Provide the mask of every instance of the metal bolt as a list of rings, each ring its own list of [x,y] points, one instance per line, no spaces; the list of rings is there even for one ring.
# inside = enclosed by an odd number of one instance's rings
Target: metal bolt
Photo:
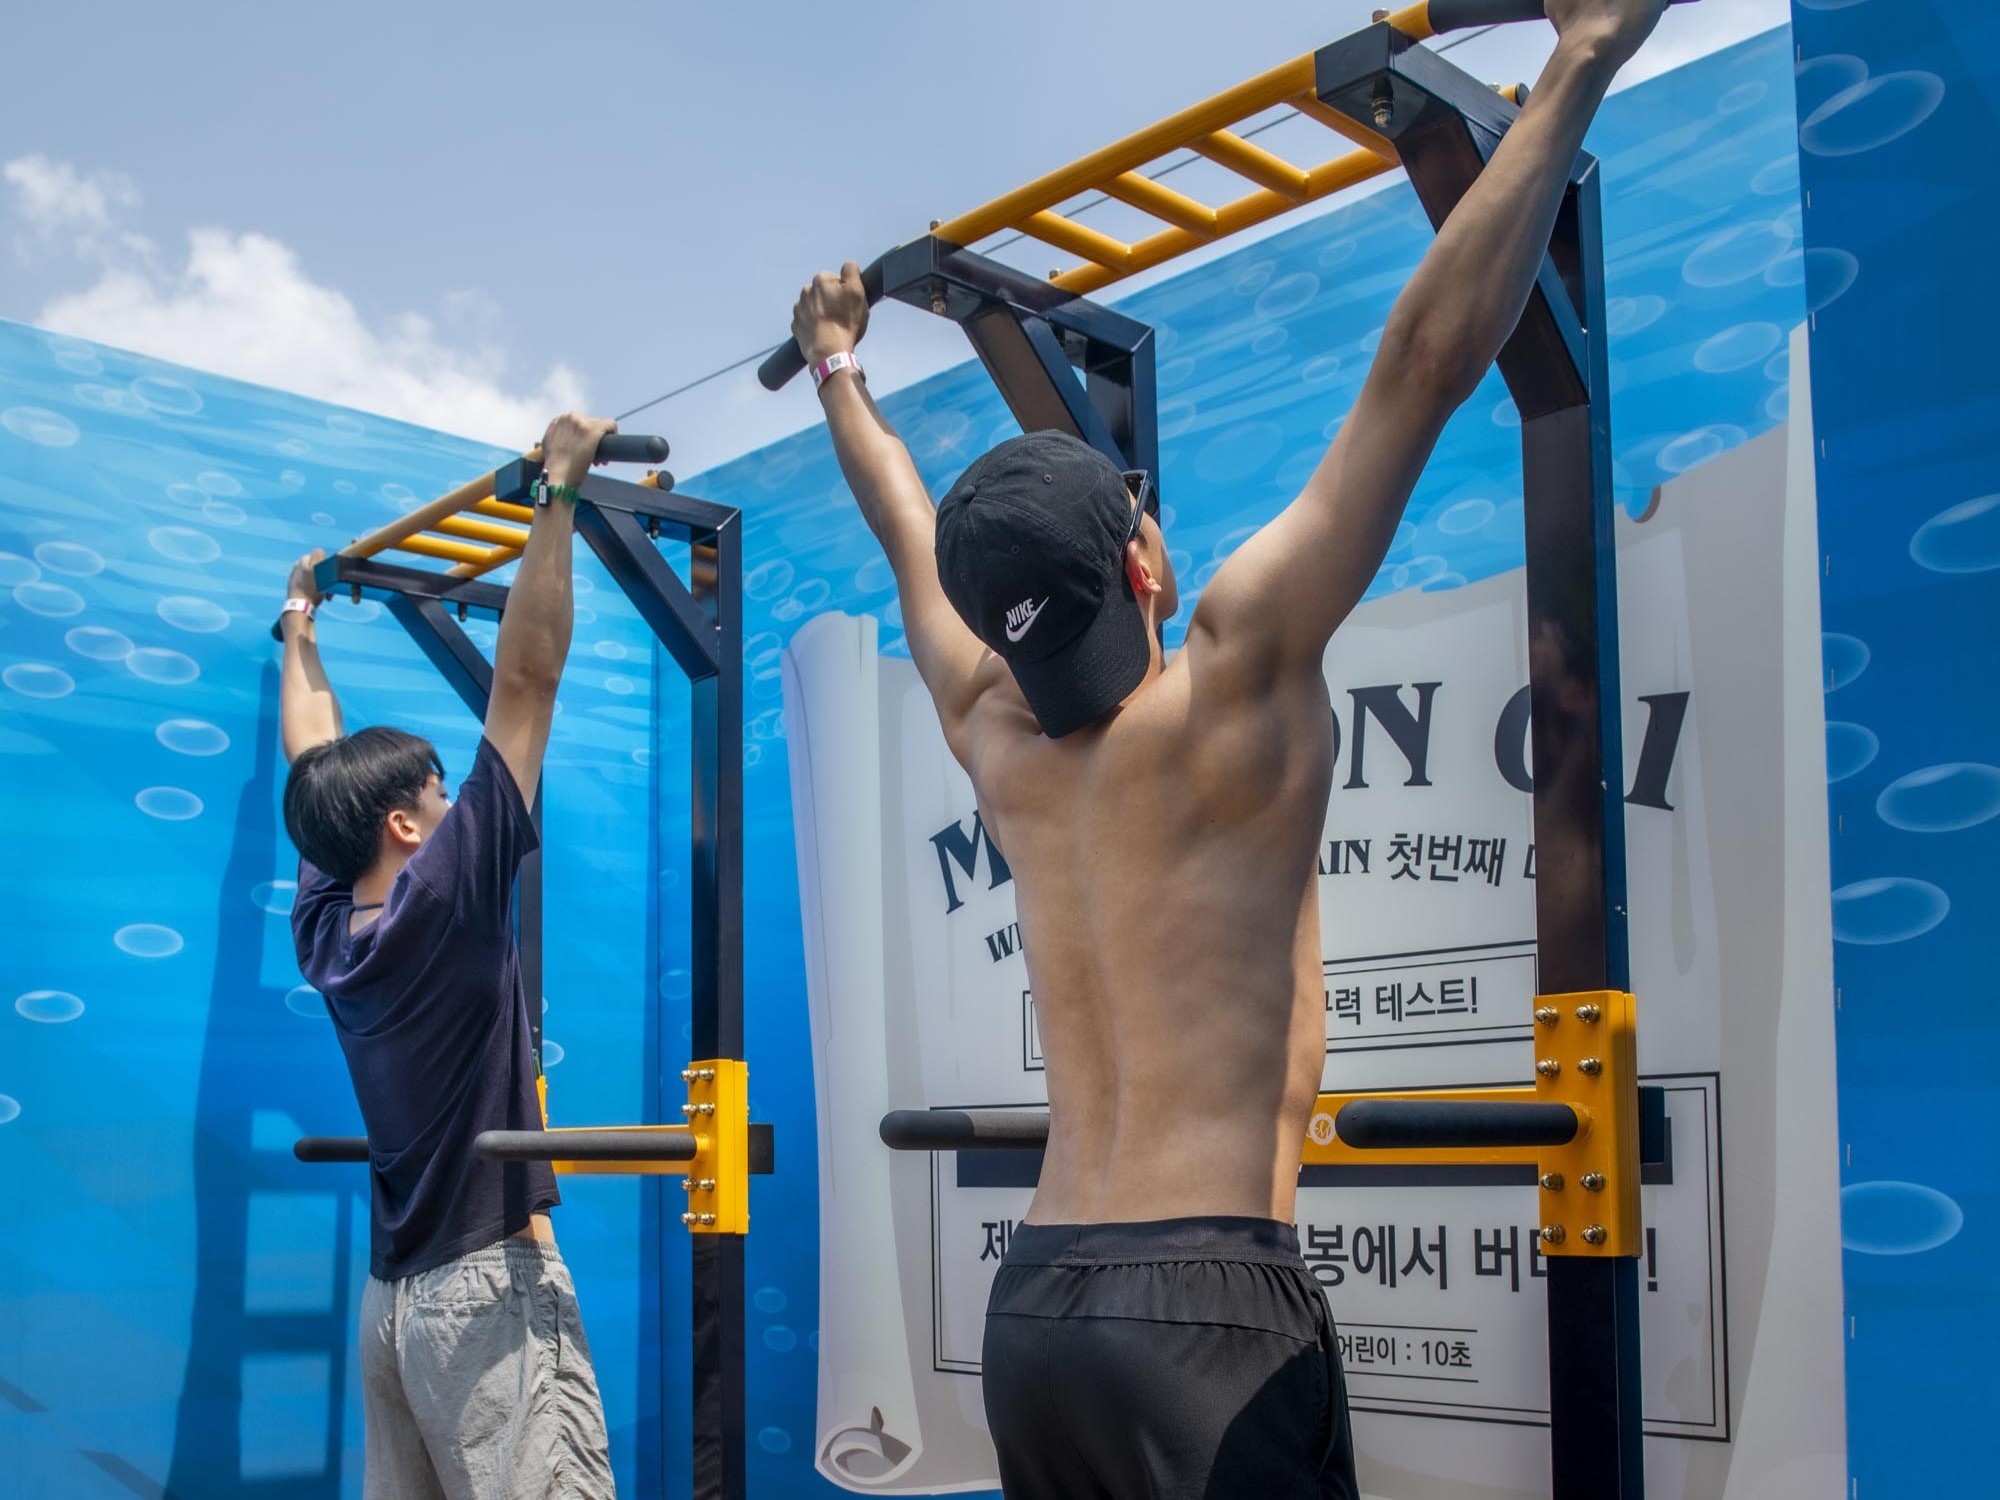
[[[713,1192],[716,1187],[716,1180],[704,1178],[692,1180],[692,1191]]]
[[[696,1215],[691,1211],[682,1213],[681,1219],[684,1225],[691,1226],[696,1222]]]
[[[934,232],[940,227],[943,221],[936,219],[929,220],[929,229]]]
[[[1602,1072],[1603,1066],[1601,1060],[1595,1057],[1586,1057],[1579,1060],[1577,1065],[1580,1072],[1586,1075],[1595,1076]]]
[[[1540,1231],[1540,1238],[1544,1244],[1562,1244],[1566,1238],[1565,1228],[1560,1224],[1554,1224],[1543,1227]]]
[[[684,1103],[681,1107],[681,1111],[685,1117],[692,1117],[696,1112],[696,1106],[691,1103]]]
[[[680,1075],[684,1082],[694,1082],[696,1074],[692,1068],[683,1068]]]
[[[1599,1192],[1605,1187],[1606,1181],[1605,1176],[1601,1173],[1591,1172],[1581,1176],[1579,1180],[1580,1184],[1587,1192]]]
[[[934,290],[931,295],[930,304],[933,314],[939,316],[945,316],[948,308],[948,300],[946,294],[941,290]]]
[[[715,1225],[717,1221],[716,1215],[712,1213],[701,1213],[696,1216],[696,1222],[705,1227]]]
[[[1582,1237],[1585,1242],[1592,1245],[1600,1245],[1604,1243],[1607,1237],[1607,1232],[1604,1226],[1593,1224],[1585,1228],[1582,1232]]]
[[[696,1080],[702,1082],[713,1082],[716,1076],[715,1070],[711,1068],[696,1069]]]
[[[1560,1061],[1553,1059],[1542,1059],[1536,1063],[1536,1070],[1539,1075],[1552,1078],[1558,1075],[1561,1069]]]
[[[1379,23],[1384,21],[1389,17],[1390,13],[1387,9],[1376,9],[1371,14],[1371,23]]]
[[[1540,1025],[1553,1026],[1559,1021],[1559,1012],[1555,1006],[1542,1006],[1535,1009],[1534,1018]]]
[[[692,1181],[684,1178],[682,1181],[682,1188],[684,1193],[692,1193],[694,1186]]]
[[[1562,1174],[1553,1172],[1540,1175],[1539,1185],[1544,1191],[1557,1192],[1564,1190],[1565,1180]]]
[[[1594,1003],[1586,1003],[1578,1006],[1575,1013],[1578,1019],[1586,1024],[1595,1024],[1602,1018],[1602,1008]]]
[[[1377,83],[1371,102],[1374,122],[1378,130],[1387,128],[1394,119],[1393,97],[1387,83]]]

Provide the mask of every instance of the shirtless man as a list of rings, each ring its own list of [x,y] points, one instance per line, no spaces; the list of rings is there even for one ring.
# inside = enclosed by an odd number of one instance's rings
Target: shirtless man
[[[1359,400],[1300,497],[1233,555],[1200,596],[1182,651],[1165,657],[1158,630],[1178,609],[1177,587],[1148,485],[1070,437],[1040,432],[1004,443],[971,464],[937,508],[850,361],[869,314],[856,266],[820,275],[800,294],[792,328],[815,376],[843,474],[894,569],[912,656],[1012,872],[1047,1066],[1051,1133],[1035,1200],[994,1281],[985,1331],[984,1400],[1009,1497],[1353,1497],[1357,1492],[1337,1344],[1323,1298],[1299,1256],[1292,1221],[1301,1146],[1324,1060],[1316,854],[1335,757],[1322,660],[1329,639],[1375,575],[1438,434],[1496,357],[1524,308],[1587,126],[1615,74],[1653,29],[1666,0],[1547,0],[1560,40],[1528,103],[1397,301]]]

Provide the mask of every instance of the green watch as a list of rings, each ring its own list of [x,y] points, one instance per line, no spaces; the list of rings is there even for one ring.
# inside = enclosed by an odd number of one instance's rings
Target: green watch
[[[573,505],[579,497],[580,492],[577,486],[563,483],[551,484],[545,474],[537,477],[530,493],[536,507],[546,507],[552,499],[560,499]]]

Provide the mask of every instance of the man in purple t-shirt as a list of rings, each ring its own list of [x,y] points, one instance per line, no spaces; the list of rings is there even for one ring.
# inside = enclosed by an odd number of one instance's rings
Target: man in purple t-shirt
[[[516,1500],[613,1496],[605,1420],[571,1279],[556,1249],[547,1211],[561,1201],[547,1163],[484,1163],[472,1148],[481,1130],[542,1128],[535,1063],[512,923],[516,869],[538,840],[530,815],[572,628],[572,503],[610,422],[566,414],[543,438],[544,484],[499,632],[483,739],[455,804],[446,793],[443,765],[427,740],[386,727],[347,733],[316,652],[314,552],[294,566],[281,623],[284,645],[281,704],[287,828],[302,855],[292,924],[301,973],[324,996],[349,1068],[371,1149],[372,1253],[359,1330],[365,1416],[364,1500]]]

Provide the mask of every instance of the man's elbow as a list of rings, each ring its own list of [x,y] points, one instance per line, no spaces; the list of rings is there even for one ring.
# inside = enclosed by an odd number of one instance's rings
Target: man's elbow
[[[552,702],[560,685],[562,662],[558,659],[544,660],[535,653],[513,653],[497,662],[494,669],[492,691],[528,703]]]

